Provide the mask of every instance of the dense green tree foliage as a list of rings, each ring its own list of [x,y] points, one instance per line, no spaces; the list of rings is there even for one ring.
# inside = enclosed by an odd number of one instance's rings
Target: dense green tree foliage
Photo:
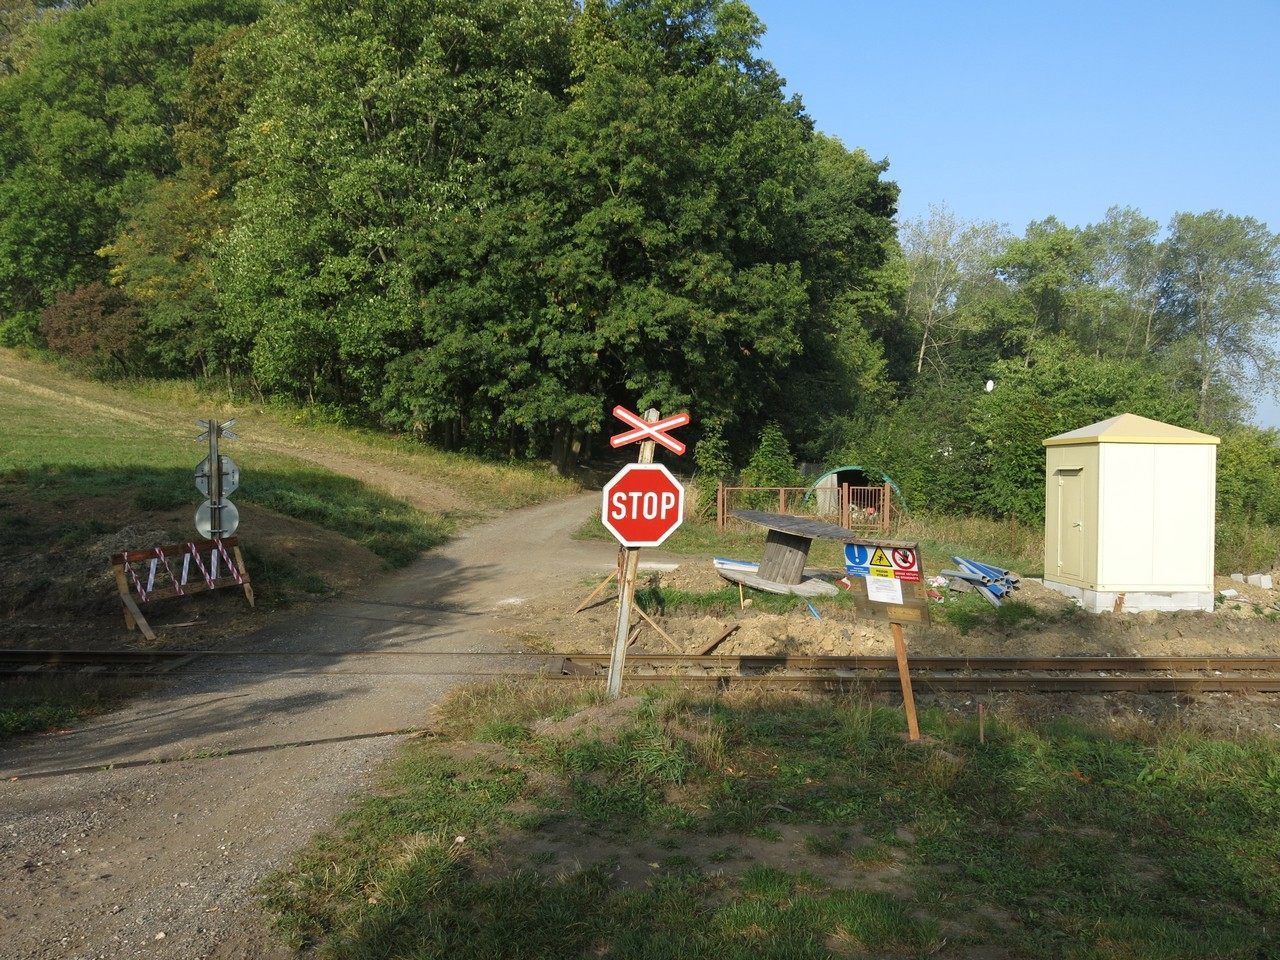
[[[1050,216],[1015,235],[993,223],[964,223],[943,208],[900,226],[886,164],[821,133],[757,47],[763,27],[743,0],[94,0],[0,0],[0,343],[55,349],[105,374],[213,375],[326,405],[344,416],[495,455],[549,457],[561,470],[598,451],[612,404],[691,410],[696,464],[707,491],[742,468],[750,481],[794,482],[794,460],[858,462],[895,478],[910,504],[1032,517],[1039,512],[1043,437],[1127,410],[1222,433],[1221,504],[1233,518],[1269,521],[1280,498],[1277,435],[1243,425],[1256,393],[1274,388],[1280,315],[1280,238],[1257,220],[1218,212],[1177,214],[1166,228],[1132,209],[1113,208],[1101,222],[1076,229]]]
[[[256,15],[256,0],[109,0],[49,19],[33,28],[35,44],[15,74],[0,84],[0,221],[0,311],[10,319],[5,339],[23,339],[14,318],[26,318],[33,328],[35,313],[60,291],[103,277],[107,268],[97,251],[114,237],[126,207],[140,200],[156,181],[175,172],[177,165],[172,133],[181,118],[180,97],[194,51],[217,40],[230,24],[248,21]]]

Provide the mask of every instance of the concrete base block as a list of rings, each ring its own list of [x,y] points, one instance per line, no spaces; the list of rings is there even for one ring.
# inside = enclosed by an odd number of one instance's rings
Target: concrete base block
[[[1160,592],[1125,591],[1122,612],[1129,613],[1147,611],[1213,611],[1214,595],[1213,590],[1201,591]],[[1114,612],[1119,593],[1081,588],[1044,579],[1044,586],[1077,600],[1084,609],[1092,613]]]
[[[1267,589],[1273,589],[1273,577],[1269,574],[1256,574],[1247,576],[1247,582],[1251,585]]]

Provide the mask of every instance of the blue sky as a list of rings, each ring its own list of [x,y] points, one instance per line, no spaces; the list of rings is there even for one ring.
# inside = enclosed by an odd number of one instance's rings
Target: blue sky
[[[1175,211],[1216,209],[1255,216],[1280,231],[1280,0],[1205,2],[1114,0],[1110,2],[837,2],[833,0],[749,0],[768,28],[762,48],[823,130],[890,162],[890,175],[901,187],[903,216],[920,216],[931,203],[945,202],[964,218],[997,220],[1019,231],[1028,221],[1052,214],[1073,225],[1096,221],[1112,205],[1131,205],[1165,223]],[[1280,406],[1273,402],[1257,414],[1260,421],[1280,427]]]

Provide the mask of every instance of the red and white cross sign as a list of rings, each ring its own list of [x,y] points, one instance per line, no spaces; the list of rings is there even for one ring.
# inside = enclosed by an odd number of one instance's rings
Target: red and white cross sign
[[[683,455],[686,450],[685,444],[667,435],[668,431],[686,425],[690,422],[690,415],[685,412],[651,423],[621,405],[616,405],[612,412],[613,416],[634,429],[612,436],[610,442],[614,449],[639,441],[651,440],[663,446],[678,455]]]

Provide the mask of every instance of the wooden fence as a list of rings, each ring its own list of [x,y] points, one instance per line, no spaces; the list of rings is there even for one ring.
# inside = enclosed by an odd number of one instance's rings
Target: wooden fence
[[[732,511],[742,509],[752,509],[824,519],[848,529],[885,532],[889,530],[892,520],[892,487],[887,483],[875,486],[852,486],[844,483],[834,491],[803,487],[768,487],[730,486],[720,482],[717,487],[716,515],[718,529],[723,530],[733,521]]]

